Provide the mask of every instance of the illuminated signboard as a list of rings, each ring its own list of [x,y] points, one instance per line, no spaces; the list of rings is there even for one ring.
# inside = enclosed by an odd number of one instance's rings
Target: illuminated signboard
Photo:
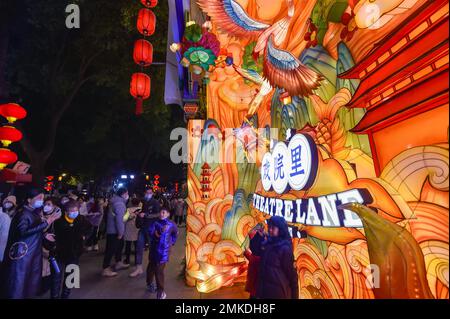
[[[299,224],[311,226],[318,226],[336,228],[340,227],[355,228],[363,228],[362,221],[354,212],[339,208],[340,205],[350,203],[370,204],[374,201],[368,191],[364,189],[353,189],[343,192],[316,197],[307,198],[292,200],[286,200],[278,198],[271,198],[262,196],[258,194],[254,194],[253,199],[253,208],[265,214],[283,217],[292,227],[292,224]]]
[[[317,148],[313,140],[310,136],[302,134],[297,134],[290,139],[288,145],[284,142],[279,142],[275,144],[271,153],[266,153],[262,160],[261,171],[261,178],[263,187],[266,192],[272,190],[279,194],[283,194],[290,189],[297,190],[303,190],[311,187],[315,179],[317,172],[318,161]]]

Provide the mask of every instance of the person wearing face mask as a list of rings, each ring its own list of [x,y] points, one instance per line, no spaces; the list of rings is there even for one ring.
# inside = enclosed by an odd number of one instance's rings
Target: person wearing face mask
[[[153,190],[150,188],[145,189],[143,205],[141,213],[137,216],[136,221],[136,226],[139,230],[138,234],[138,238],[136,246],[136,267],[132,273],[131,272],[129,276],[133,278],[139,276],[144,273],[142,265],[143,261],[143,257],[144,251],[145,246],[150,244],[149,231],[152,224],[159,219],[160,204],[154,197]],[[156,287],[153,283],[149,288],[150,291],[154,291]]]
[[[8,196],[3,200],[3,204],[2,206],[3,212],[7,214],[12,219],[14,216],[16,212],[16,197],[12,195],[9,196]]]
[[[56,248],[55,249],[55,256],[60,272],[58,275],[52,268],[52,275],[56,280],[52,280],[51,295],[51,299],[66,299],[70,296],[71,289],[66,286],[66,279],[70,272],[65,272],[67,265],[79,265],[79,259],[83,252],[84,248],[84,239],[90,234],[92,227],[90,223],[85,216],[81,215],[79,211],[80,205],[78,201],[70,200],[64,207],[64,216],[56,221],[54,227]]]
[[[32,188],[28,193],[26,203],[22,211],[18,212],[14,217],[11,223],[8,241],[5,252],[4,268],[2,284],[4,297],[10,299],[21,299],[32,298],[36,296],[41,286],[42,270],[42,241],[44,231],[58,218],[55,214],[46,219],[42,218],[41,213],[44,202],[44,195],[42,190],[37,188]]]
[[[50,258],[54,257],[55,247],[55,243],[54,234],[55,232],[54,227],[55,223],[54,223],[48,227],[44,234],[43,245],[43,254],[42,289],[41,294],[43,294],[51,288],[52,282],[54,278],[51,274],[51,265],[49,261]],[[54,214],[60,216],[61,216],[61,210],[56,204],[58,201],[54,198],[46,198],[44,204],[42,211],[43,216],[45,219]]]
[[[129,197],[127,188],[119,188],[115,195],[111,198],[110,205],[107,216],[107,223],[106,227],[107,233],[105,253],[103,264],[103,271],[102,275],[105,277],[112,277],[118,275],[117,271],[128,267],[122,262],[122,252],[124,244],[124,240],[123,238],[125,230],[125,226],[124,215],[126,214],[127,206],[126,207]],[[111,262],[114,255],[116,263],[113,271],[111,266]]]

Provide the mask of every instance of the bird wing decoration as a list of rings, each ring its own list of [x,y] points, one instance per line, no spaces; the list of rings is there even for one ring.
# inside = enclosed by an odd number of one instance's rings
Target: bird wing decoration
[[[257,72],[253,70],[249,69],[245,69],[238,66],[234,65],[234,68],[238,74],[239,74],[246,79],[260,85],[263,84],[264,80],[263,76],[262,76]]]
[[[198,5],[204,12],[208,14],[221,30],[239,38],[249,38],[254,39],[258,37],[262,32],[270,27],[270,25],[259,22],[249,17],[243,8],[234,0],[197,0]]]
[[[320,86],[320,81],[324,79],[322,76],[304,65],[293,55],[289,52],[275,47],[273,43],[273,38],[271,37],[268,41],[264,54],[265,55],[263,69],[264,75],[273,87],[283,88],[292,96],[300,96],[304,97],[312,94],[314,90]]]

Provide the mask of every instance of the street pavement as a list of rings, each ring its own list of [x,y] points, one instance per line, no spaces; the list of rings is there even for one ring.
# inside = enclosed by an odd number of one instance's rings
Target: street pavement
[[[106,278],[101,276],[103,255],[104,241],[100,241],[100,252],[87,252],[81,257],[80,264],[81,279],[80,288],[72,290],[71,299],[155,299],[156,295],[146,291],[145,273],[137,278],[129,278],[128,275],[134,268],[119,271],[119,275],[111,278]],[[239,285],[223,289],[207,294],[199,293],[195,287],[188,287],[181,276],[183,259],[185,258],[186,228],[182,227],[180,230],[179,238],[172,250],[171,258],[165,272],[165,289],[168,299],[247,299],[248,295],[244,290],[244,285]],[[146,250],[144,270],[148,261]],[[130,262],[134,263],[134,257],[132,257]]]

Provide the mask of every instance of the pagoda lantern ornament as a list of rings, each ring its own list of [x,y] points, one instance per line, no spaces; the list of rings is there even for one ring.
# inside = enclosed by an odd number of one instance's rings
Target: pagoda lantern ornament
[[[210,193],[212,190],[210,186],[211,182],[211,168],[208,163],[205,162],[201,168],[202,170],[200,184],[201,184],[202,200],[207,201],[210,197]]]

